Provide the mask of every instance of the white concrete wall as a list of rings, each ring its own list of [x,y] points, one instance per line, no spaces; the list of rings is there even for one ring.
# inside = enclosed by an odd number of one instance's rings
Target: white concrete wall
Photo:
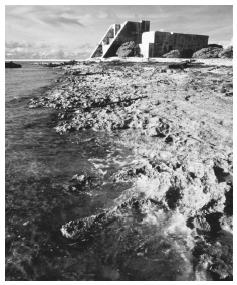
[[[149,32],[144,32],[142,35],[142,43],[154,43],[155,39],[155,31],[151,31]]]
[[[142,35],[142,43],[138,46],[140,46],[140,50],[141,54],[144,58],[149,58],[150,56],[150,50],[151,46],[150,44],[154,43],[155,39],[155,31],[151,31],[149,32],[144,32]]]

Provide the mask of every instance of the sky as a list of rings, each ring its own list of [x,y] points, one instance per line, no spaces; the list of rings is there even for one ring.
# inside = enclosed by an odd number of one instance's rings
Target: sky
[[[13,5],[5,7],[5,55],[6,59],[81,59],[88,58],[92,51],[110,25],[114,23],[121,23],[128,20],[134,21],[147,20],[151,20],[151,25],[150,30],[157,30],[173,32],[202,34],[209,35],[209,43],[217,43],[227,46],[232,44],[233,32],[233,17],[232,6],[225,6],[221,5],[217,6],[194,6],[170,5],[166,6],[162,5],[153,6],[149,5],[113,6],[104,5],[94,6],[90,5],[86,6],[79,5],[75,6],[56,5],[52,6],[47,5],[43,6],[36,5],[34,6]]]

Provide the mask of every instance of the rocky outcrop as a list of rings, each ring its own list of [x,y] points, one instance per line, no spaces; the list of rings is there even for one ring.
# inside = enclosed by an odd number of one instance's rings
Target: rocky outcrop
[[[233,58],[233,46],[230,46],[226,48],[224,48],[220,45],[212,44],[205,48],[204,48],[198,51],[193,54],[193,58],[204,58],[202,59],[209,58]]]
[[[116,53],[117,56],[123,58],[123,57],[127,57],[138,56],[139,54],[139,48],[134,41],[129,41],[131,42],[126,42],[121,45],[118,49]]]
[[[230,46],[224,49],[222,49],[224,50],[220,52],[219,55],[220,58],[233,58],[233,46]]]
[[[11,61],[12,62],[5,62],[5,68],[22,68],[22,65],[21,64],[17,64]]]
[[[207,47],[195,52],[192,57],[195,58],[207,59],[208,58],[218,58],[220,53],[224,50],[223,49],[219,47]]]
[[[65,76],[60,80],[55,88],[43,97],[31,100],[29,107],[49,107],[58,110],[57,132],[61,133],[91,129],[108,133],[118,142],[132,149],[135,154],[135,160],[122,164],[117,172],[112,175],[110,183],[122,183],[130,186],[113,201],[113,205],[90,212],[62,225],[61,232],[65,237],[84,249],[93,248],[93,242],[101,257],[108,256],[107,246],[116,246],[116,257],[111,255],[106,260],[118,260],[122,265],[127,257],[126,253],[134,254],[134,260],[142,259],[141,266],[148,266],[162,255],[169,265],[171,256],[177,256],[176,262],[182,262],[194,273],[197,280],[228,280],[232,278],[232,260],[231,245],[233,206],[232,157],[232,103],[231,93],[233,89],[231,68],[222,66],[188,68],[194,63],[185,61],[171,67],[164,72],[162,66],[146,63],[139,64],[117,63],[82,64],[76,69],[68,70]],[[73,194],[93,188],[96,182],[92,176],[80,172],[72,177],[68,191]],[[131,262],[131,266],[137,274],[139,262]],[[191,262],[186,262],[189,258],[181,258],[188,252]],[[182,275],[180,281],[191,277]],[[99,243],[106,246],[105,253]],[[164,247],[163,241],[166,248],[163,256]]]
[[[173,50],[167,53],[162,56],[164,58],[180,58],[181,56],[180,51],[178,50]]]

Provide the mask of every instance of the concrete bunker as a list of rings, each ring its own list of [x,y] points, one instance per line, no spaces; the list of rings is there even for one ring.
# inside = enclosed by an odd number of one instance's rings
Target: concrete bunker
[[[208,46],[208,40],[209,36],[205,35],[190,34],[155,31],[150,31],[150,21],[143,21],[137,22],[127,21],[121,24],[114,24],[110,26],[92,53],[90,57],[100,57],[105,58],[109,57],[116,56],[116,52],[121,45],[127,42],[133,41],[137,45],[139,46],[140,54],[141,57],[149,58],[150,57],[160,57],[166,53],[172,50],[179,50],[182,57],[191,57],[194,52]]]

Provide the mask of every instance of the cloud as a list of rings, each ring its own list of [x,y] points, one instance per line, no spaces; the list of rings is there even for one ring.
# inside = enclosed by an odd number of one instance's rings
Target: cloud
[[[48,16],[42,16],[40,20],[45,23],[47,23],[53,26],[64,25],[77,25],[83,27],[84,27],[84,24],[81,23],[78,18],[75,18],[69,17],[65,15],[54,15]]]
[[[25,48],[33,46],[29,43],[22,42],[12,41],[8,41],[10,42],[6,42],[5,47],[8,49],[21,48]]]
[[[38,43],[36,44],[24,42],[19,42],[13,41],[15,42],[6,42],[5,49],[5,56],[6,60],[15,59],[81,59],[89,57],[92,50],[92,46],[87,43],[80,45],[75,48],[70,48],[63,46],[54,46],[43,43]]]

